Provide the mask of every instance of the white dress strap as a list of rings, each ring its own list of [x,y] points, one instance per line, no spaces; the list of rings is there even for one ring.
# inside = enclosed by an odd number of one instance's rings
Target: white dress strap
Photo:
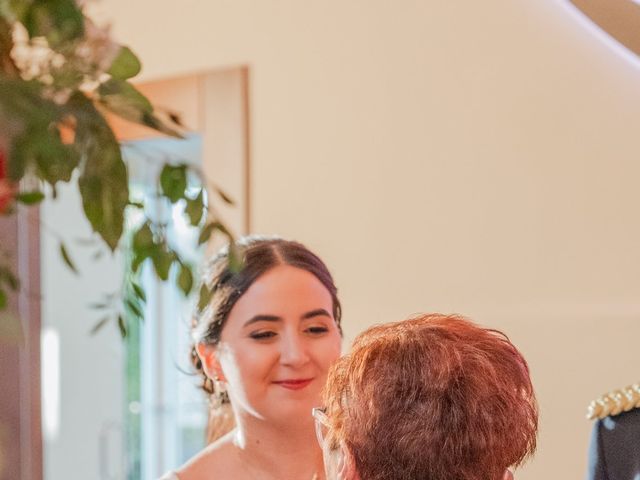
[[[174,472],[168,472],[159,479],[160,480],[179,480],[179,479],[176,473]]]

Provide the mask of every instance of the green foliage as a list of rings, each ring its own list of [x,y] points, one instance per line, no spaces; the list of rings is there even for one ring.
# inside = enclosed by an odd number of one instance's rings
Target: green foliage
[[[121,336],[124,340],[127,336],[127,327],[123,315],[119,314],[117,317],[117,321],[118,327],[120,331]]]
[[[90,335],[91,333],[92,335],[96,333],[108,323],[111,319],[109,316],[105,316],[100,319],[93,327],[90,331]]]
[[[64,42],[68,42],[79,38],[84,32],[84,18],[82,13],[75,0],[33,0],[29,5],[24,8],[21,21],[27,30],[31,38],[41,37],[45,37],[51,46],[57,46]]]
[[[139,60],[133,52],[128,47],[122,46],[119,51],[111,66],[107,72],[114,79],[126,80],[135,76],[141,71],[141,64]]]
[[[30,192],[22,192],[16,196],[16,200],[26,205],[31,205],[39,203],[45,198],[44,193],[37,191]]]
[[[75,92],[67,102],[66,111],[77,119],[74,146],[84,153],[78,183],[86,216],[93,228],[102,238],[113,252],[117,246],[123,231],[124,212],[129,200],[127,169],[122,158],[120,146],[107,122],[86,95],[81,92]]]
[[[202,220],[205,207],[204,204],[203,191],[204,190],[200,189],[198,195],[193,199],[186,197],[185,196],[186,202],[185,212],[190,220],[190,224],[193,226],[198,226]]]
[[[10,174],[14,179],[21,179],[27,171],[35,172],[39,178],[54,187],[58,181],[69,182],[73,172],[78,166],[79,158],[76,150],[72,147],[63,144],[60,137],[60,133],[57,128],[34,124],[29,127],[13,141],[12,160]]]
[[[144,116],[153,113],[153,107],[151,102],[132,85],[127,81],[115,78],[111,78],[99,86],[97,91],[100,96],[100,102],[111,111],[123,118],[138,123],[143,123]]]
[[[227,204],[231,206],[234,206],[235,204],[234,200],[220,188],[214,185],[214,189],[218,196]]]
[[[63,260],[70,270],[77,274],[79,273],[66,248],[64,244],[64,243],[61,242],[59,247],[60,249],[60,253]]]
[[[0,264],[0,311],[6,308],[8,302],[8,298],[7,291],[17,291],[20,285],[19,280],[8,266]]]
[[[192,290],[194,281],[193,280],[193,275],[191,269],[186,265],[182,264],[180,267],[180,272],[177,280],[177,284],[186,297],[190,294]]]
[[[144,214],[144,206],[130,200],[128,171],[123,159],[120,146],[105,116],[109,113],[180,139],[182,123],[176,114],[158,115],[153,105],[129,80],[141,71],[141,63],[131,49],[113,42],[106,31],[99,28],[86,17],[76,0],[0,0],[0,130],[8,142],[7,151],[0,153],[9,162],[0,169],[1,180],[17,192],[9,200],[27,205],[39,204],[48,192],[55,198],[57,184],[77,181],[84,213],[103,248],[95,250],[96,244],[91,242],[93,260],[98,259],[107,248],[111,251],[123,246],[127,248],[127,276],[121,289],[92,306],[102,315],[90,332],[94,333],[113,321],[124,338],[130,330],[132,319],[143,320],[146,295],[138,280],[141,266],[148,262],[158,278],[164,281],[171,279],[186,296],[194,290],[194,269],[166,239],[167,225],[152,220]],[[188,189],[189,181],[199,174],[187,165],[167,161],[158,177],[159,195],[170,204],[184,205],[184,213],[191,225],[201,229],[197,246],[206,243],[215,232],[232,240],[232,234],[207,208],[202,180],[196,193]],[[0,265],[0,310],[7,306],[7,291],[19,289],[19,280],[9,269]],[[139,208],[145,217],[125,242],[123,238],[126,207]],[[66,265],[77,275],[78,269],[67,246],[60,242],[59,252]],[[217,187],[213,187],[217,197],[232,206],[234,201]],[[211,294],[205,286],[200,292],[200,304],[208,303]],[[232,264],[239,265],[232,246]],[[10,202],[5,214],[15,210]]]
[[[172,203],[176,203],[180,199],[185,198],[185,193],[187,186],[187,182],[186,165],[182,164],[177,166],[169,165],[165,165],[162,170],[160,176],[160,183],[162,190],[162,194],[166,196]]]
[[[200,288],[197,308],[200,312],[204,311],[209,304],[212,298],[214,292],[207,285],[203,283]]]
[[[198,243],[200,245],[205,244],[210,238],[216,226],[215,223],[207,223],[201,231],[199,236]]]
[[[165,244],[160,244],[152,251],[151,258],[156,273],[159,278],[164,281],[168,280],[170,270],[176,258],[175,253],[169,249]]]
[[[142,288],[138,283],[132,281],[131,286],[134,294],[137,299],[142,302],[146,302],[146,294]]]

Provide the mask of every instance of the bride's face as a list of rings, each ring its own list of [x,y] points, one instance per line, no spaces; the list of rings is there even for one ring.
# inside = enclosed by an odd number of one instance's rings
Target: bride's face
[[[332,297],[322,283],[310,272],[287,265],[281,265],[270,270],[257,279],[233,307],[222,330],[220,342],[215,348],[220,370],[226,382],[231,401],[238,413],[281,422],[310,422],[310,410],[319,404],[321,391],[324,386],[329,367],[340,355],[341,337],[333,315]]]

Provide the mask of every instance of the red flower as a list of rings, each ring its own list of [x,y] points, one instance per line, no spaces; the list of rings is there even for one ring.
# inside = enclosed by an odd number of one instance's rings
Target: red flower
[[[7,166],[8,160],[5,155],[4,151],[0,150],[0,215],[6,212],[14,201],[17,191],[16,185],[7,178]]]

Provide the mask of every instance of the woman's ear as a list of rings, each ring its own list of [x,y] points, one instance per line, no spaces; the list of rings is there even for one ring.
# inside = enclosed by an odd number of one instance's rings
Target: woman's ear
[[[196,346],[196,351],[203,366],[203,369],[210,379],[216,379],[222,381],[226,381],[222,372],[222,369],[219,362],[217,352],[217,348],[214,346],[202,343],[198,343]]]

